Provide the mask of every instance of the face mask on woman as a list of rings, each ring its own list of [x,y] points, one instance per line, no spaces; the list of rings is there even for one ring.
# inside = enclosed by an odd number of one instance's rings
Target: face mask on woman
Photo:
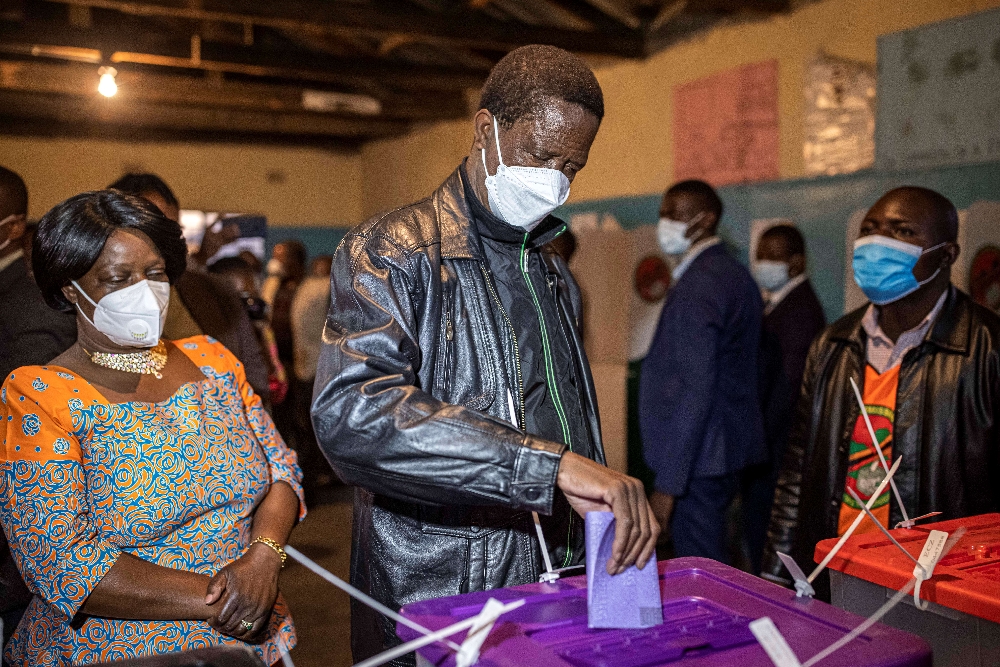
[[[755,263],[753,267],[753,276],[760,287],[770,292],[774,292],[781,289],[789,280],[789,265],[785,262],[766,260],[760,260]]]
[[[880,235],[871,235],[860,238],[855,242],[853,257],[853,269],[855,281],[872,303],[879,306],[891,303],[907,296],[934,279],[941,271],[940,267],[926,280],[918,281],[913,273],[913,269],[922,255],[943,247],[947,243],[941,243],[925,250],[919,246]]]
[[[485,180],[490,208],[493,213],[510,225],[531,231],[556,208],[565,202],[570,192],[570,181],[562,172],[554,169],[518,166],[506,166],[503,162],[499,142],[497,121],[494,116],[493,121],[499,163],[495,175],[489,175],[486,159],[485,149],[482,149],[482,160],[487,175]]]
[[[94,327],[116,344],[131,347],[154,347],[161,337],[169,303],[170,286],[168,282],[143,280],[134,284],[106,295],[96,304],[75,281],[71,282],[80,294],[95,306],[93,321],[85,315],[77,303],[77,308]]]
[[[688,229],[703,217],[703,213],[699,213],[689,222],[678,221],[665,217],[660,218],[657,230],[658,242],[663,252],[668,255],[678,255],[683,254],[689,250],[693,243],[693,239],[686,236]]]

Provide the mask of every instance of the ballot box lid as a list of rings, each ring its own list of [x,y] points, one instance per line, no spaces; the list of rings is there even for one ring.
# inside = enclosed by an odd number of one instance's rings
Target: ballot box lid
[[[774,667],[749,630],[748,623],[765,615],[773,620],[799,658],[803,662],[845,635],[864,619],[814,599],[799,598],[791,591],[714,561],[700,558],[680,558],[658,564],[664,625],[635,630],[587,629],[586,576],[566,578],[549,585],[540,583],[434,599],[405,605],[403,615],[435,631],[477,614],[490,596],[506,603],[524,598],[526,604],[500,617],[483,645],[478,664],[484,667],[654,667],[664,665],[675,667]],[[921,638],[877,623],[857,639],[822,662],[822,667],[931,667],[931,649]],[[454,651],[435,643],[418,650],[424,660],[439,667],[455,665]],[[417,637],[419,633],[399,623],[396,631],[405,642]],[[452,639],[462,641],[464,631]]]
[[[918,525],[911,529],[897,529],[890,531],[895,538],[913,557],[918,557],[930,531],[937,530],[952,533],[962,526],[968,531],[935,568],[933,578],[921,585],[920,598],[1000,624],[1000,514],[986,514],[978,516]],[[913,577],[914,562],[904,555],[880,530],[852,536],[830,562],[829,567],[849,575],[898,591]],[[838,540],[833,538],[817,543],[814,557],[819,563],[830,551]]]

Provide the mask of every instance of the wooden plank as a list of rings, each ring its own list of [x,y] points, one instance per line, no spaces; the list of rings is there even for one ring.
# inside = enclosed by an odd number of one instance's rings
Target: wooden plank
[[[157,16],[199,21],[260,25],[282,29],[321,32],[346,29],[381,35],[400,33],[422,36],[472,48],[507,51],[525,44],[538,43],[550,44],[578,52],[640,57],[643,52],[643,36],[640,31],[627,29],[594,31],[570,30],[494,20],[479,12],[467,10],[436,14],[417,10],[406,10],[404,6],[382,1],[378,6],[341,2],[333,3],[320,0],[286,0],[274,3],[248,2],[244,0],[207,0],[198,8],[179,7],[155,0],[140,2],[121,0],[50,0],[64,4],[106,9],[137,16]]]
[[[127,131],[143,129],[211,134],[237,134],[247,136],[286,137],[300,141],[307,137],[350,139],[359,140],[403,134],[410,126],[406,122],[381,119],[346,118],[319,114],[278,112],[233,108],[187,107],[112,98],[69,96],[11,90],[0,90],[0,111],[4,116],[65,125],[81,124],[89,126],[100,125]]]
[[[304,110],[301,103],[303,87],[248,82],[216,81],[203,77],[155,74],[144,71],[120,70],[116,79],[119,86],[118,98],[160,104],[233,108],[292,113],[318,113]],[[98,78],[96,67],[87,65],[63,64],[41,61],[22,61],[0,60],[0,89],[88,97],[95,97]],[[439,93],[425,97],[393,95],[382,100],[384,110],[377,118],[416,120],[436,120],[463,117],[467,111],[464,96],[456,93]],[[352,116],[343,113],[317,115]]]

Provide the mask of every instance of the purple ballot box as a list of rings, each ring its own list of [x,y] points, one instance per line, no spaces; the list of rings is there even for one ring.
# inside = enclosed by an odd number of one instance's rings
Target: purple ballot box
[[[586,576],[578,576],[547,584],[541,583],[435,599],[406,605],[402,615],[434,631],[478,614],[490,596],[506,603],[524,598],[526,604],[500,617],[483,645],[478,664],[484,667],[709,667],[774,667],[747,627],[751,621],[766,616],[772,619],[802,663],[861,624],[862,618],[813,599],[799,598],[791,591],[716,562],[698,558],[680,558],[658,564],[663,624],[641,629],[588,629]],[[931,648],[921,638],[877,623],[857,639],[819,663],[816,667],[931,667]],[[454,651],[434,643],[418,650],[418,666],[450,667],[455,664]],[[405,642],[418,637],[418,632],[399,624],[396,631]],[[452,638],[460,643],[464,632]]]

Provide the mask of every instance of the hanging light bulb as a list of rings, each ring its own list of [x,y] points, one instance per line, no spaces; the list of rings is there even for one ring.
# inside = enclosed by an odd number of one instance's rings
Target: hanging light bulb
[[[109,98],[115,95],[118,91],[118,87],[115,79],[117,72],[113,67],[101,67],[98,71],[100,78],[98,88],[98,92],[104,96]]]

